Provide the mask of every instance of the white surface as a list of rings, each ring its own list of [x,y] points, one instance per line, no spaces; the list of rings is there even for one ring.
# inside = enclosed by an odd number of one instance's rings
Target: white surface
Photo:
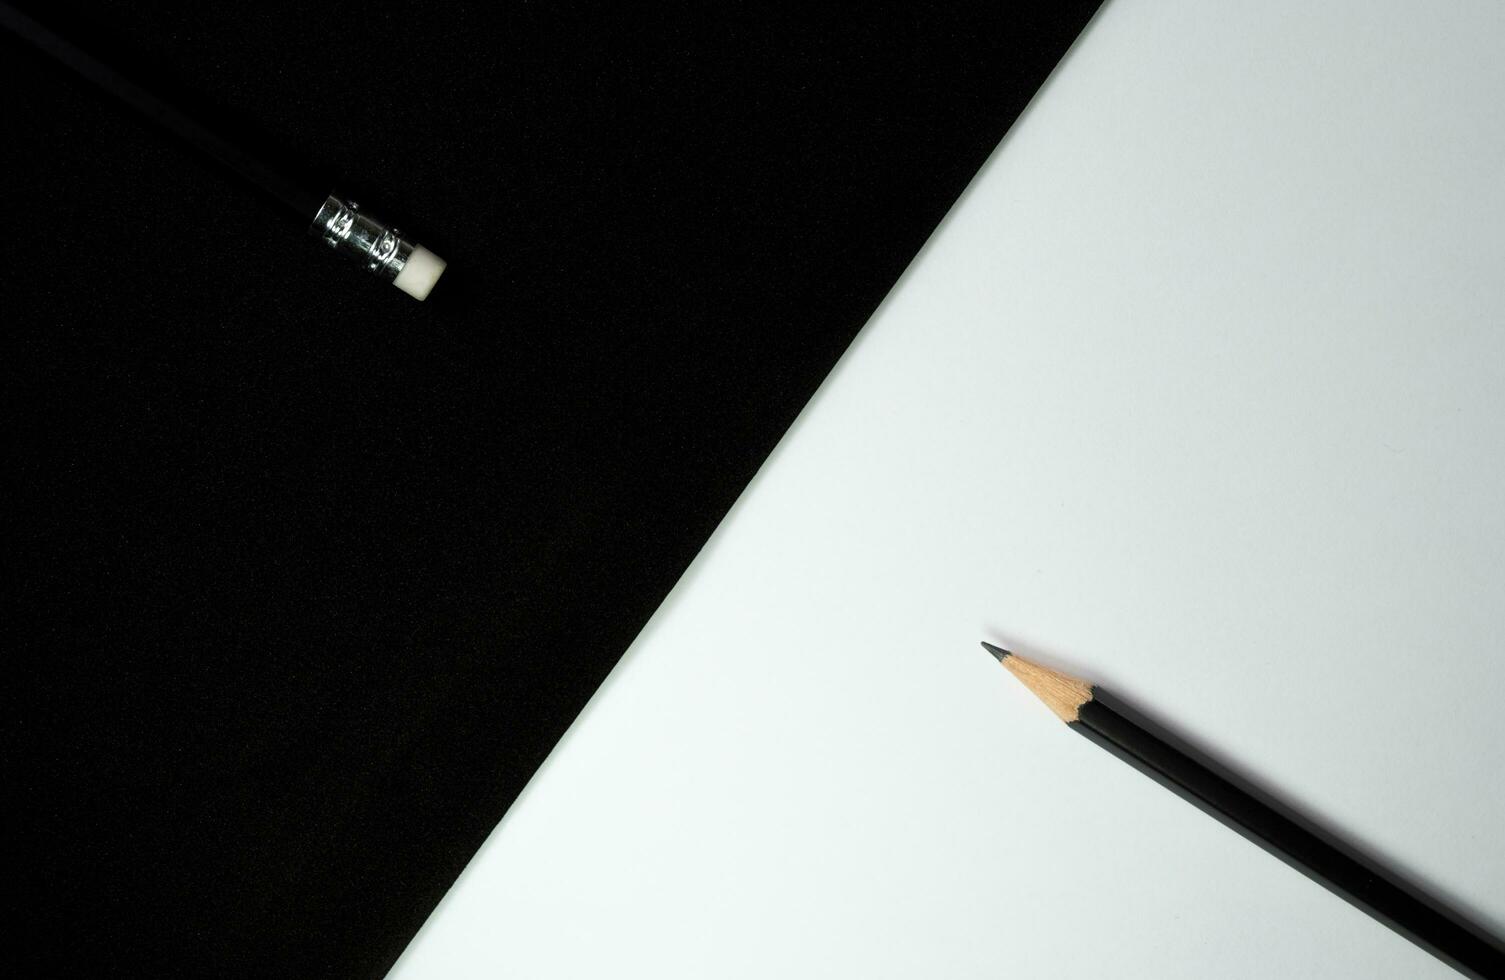
[[[1497,930],[1505,925],[1505,716],[1505,120],[1505,6],[1495,3],[1222,3],[1113,0],[901,282],[666,603],[400,961],[393,978],[548,978],[1447,977],[1436,961],[1063,727],[977,646],[987,637],[1090,677],[1144,704],[1475,910]]]
[[[446,268],[447,262],[422,246],[415,246],[404,265],[392,283],[398,288],[419,301],[423,301],[427,296]]]

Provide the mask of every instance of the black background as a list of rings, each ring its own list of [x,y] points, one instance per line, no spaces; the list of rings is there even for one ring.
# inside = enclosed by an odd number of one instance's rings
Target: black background
[[[391,963],[696,552],[807,399],[1091,14],[1095,2],[988,4],[986,14],[918,4],[897,15],[861,10],[790,18],[656,7],[630,15],[561,5],[199,4],[49,3],[36,16],[191,105],[215,108],[218,125],[344,187],[451,262],[429,301],[420,305],[315,245],[301,220],[14,40],[0,36],[3,114],[0,312],[4,326],[7,552],[13,579],[6,747],[13,798],[25,822],[15,958],[53,974],[378,977]]]

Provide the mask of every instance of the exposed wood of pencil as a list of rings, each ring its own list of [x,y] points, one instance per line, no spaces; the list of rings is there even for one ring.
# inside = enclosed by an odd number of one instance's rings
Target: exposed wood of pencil
[[[1019,657],[986,642],[983,646],[1072,728],[1288,864],[1464,974],[1476,977],[1505,977],[1505,944],[1456,910],[1341,839],[1104,690]]]
[[[984,644],[1007,669],[1035,694],[1062,720],[1069,723],[1078,719],[1081,706],[1093,698],[1093,688],[1083,681],[1024,659],[995,647]]]

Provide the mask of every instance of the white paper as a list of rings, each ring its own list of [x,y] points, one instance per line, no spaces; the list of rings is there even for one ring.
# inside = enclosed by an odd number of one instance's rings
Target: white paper
[[[1505,7],[1497,3],[1225,3],[1112,0],[922,253],[667,601],[401,960],[393,978],[1133,978],[1450,977],[1437,961],[1062,726],[977,646],[990,638],[1139,702],[1500,928],[1505,928],[1505,139]]]

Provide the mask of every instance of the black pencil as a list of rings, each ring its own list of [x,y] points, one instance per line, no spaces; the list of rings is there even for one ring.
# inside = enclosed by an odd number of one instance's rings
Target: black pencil
[[[1462,973],[1473,977],[1505,978],[1505,944],[1432,895],[1400,877],[1185,742],[1099,687],[1028,661],[985,641],[982,645],[1071,728],[1085,736]]]
[[[0,27],[47,54],[156,124],[291,208],[308,226],[308,230],[335,251],[362,263],[368,271],[388,281],[415,299],[424,300],[447,264],[430,250],[408,239],[402,232],[365,212],[355,201],[315,188],[219,131],[9,4],[0,1]],[[206,202],[206,227],[212,228],[212,208]]]

